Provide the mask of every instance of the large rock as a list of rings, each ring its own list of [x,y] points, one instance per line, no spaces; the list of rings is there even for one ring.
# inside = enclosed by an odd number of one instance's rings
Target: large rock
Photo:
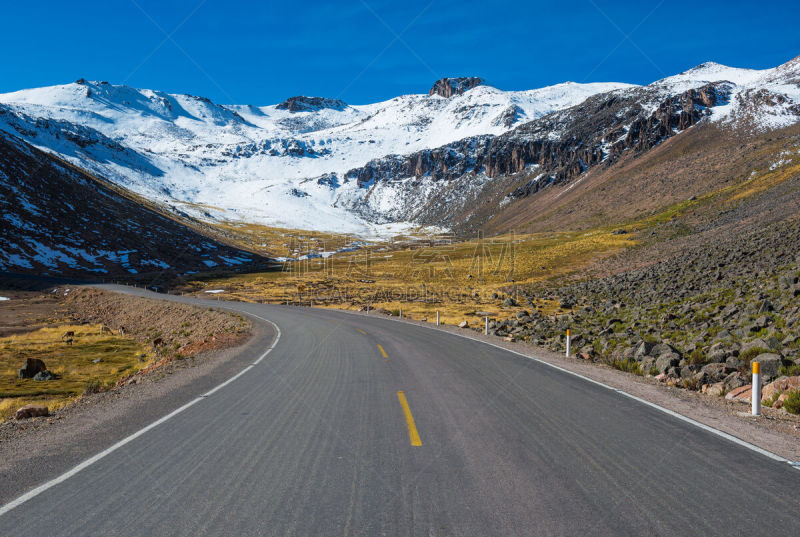
[[[47,406],[30,404],[20,408],[15,412],[14,417],[17,420],[27,419],[35,417],[41,417],[49,415],[49,411]]]
[[[736,371],[740,368],[744,366],[744,362],[735,356],[731,356],[726,359],[725,364],[726,369],[730,372]]]
[[[671,353],[677,354],[680,359],[680,354],[671,345],[662,342],[652,347],[649,354],[652,356],[655,356],[659,357],[664,354]]]
[[[760,338],[757,338],[742,344],[741,348],[740,353],[744,353],[752,349],[760,349],[769,350],[770,348],[767,342]]]
[[[763,387],[762,392],[762,400],[769,400],[777,394],[790,390],[800,390],[800,376],[796,376],[792,377],[781,377]]]
[[[711,382],[718,382],[724,379],[727,373],[726,365],[721,363],[711,363],[702,367],[701,371],[706,375]]]
[[[761,375],[763,379],[768,380],[776,378],[778,376],[780,367],[784,365],[784,360],[780,355],[773,353],[762,353],[756,357],[753,361],[756,361],[760,363]]]
[[[655,366],[656,358],[646,356],[641,359],[640,366],[642,371],[645,375],[649,375],[651,373],[651,369]]]
[[[725,382],[718,382],[713,384],[712,384],[707,388],[705,393],[715,396],[721,396],[726,389]]]
[[[33,380],[38,381],[44,381],[55,380],[56,378],[57,377],[50,372],[46,370],[45,371],[41,371],[36,374],[33,378]]]
[[[42,360],[34,358],[28,358],[26,361],[26,365],[18,370],[18,378],[23,379],[33,379],[38,373],[47,372],[45,364]]]
[[[725,361],[729,354],[727,350],[725,350],[723,346],[719,344],[712,345],[712,346],[707,355],[708,360],[712,362],[716,362],[721,363]]]
[[[655,365],[659,372],[663,373],[668,371],[670,368],[678,366],[680,362],[680,357],[677,353],[671,352],[667,352],[660,355],[655,361]]]
[[[732,390],[749,384],[742,374],[738,372],[733,372],[728,375],[723,381],[726,390]]]
[[[635,359],[639,359],[645,356],[649,356],[652,349],[654,345],[651,343],[643,341],[636,347],[634,354]]]
[[[449,98],[455,95],[459,95],[479,85],[483,84],[483,79],[476,77],[457,77],[453,78],[443,78],[436,81],[430,90],[428,95],[438,95],[442,97]]]
[[[752,385],[746,385],[731,390],[731,391],[726,394],[725,398],[729,400],[737,400],[747,402],[751,400],[752,396]]]

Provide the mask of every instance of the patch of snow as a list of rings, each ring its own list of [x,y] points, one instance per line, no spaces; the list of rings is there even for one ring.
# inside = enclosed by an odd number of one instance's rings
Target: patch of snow
[[[0,116],[0,128],[24,138],[37,147],[143,195],[201,219],[253,222],[285,228],[313,229],[369,236],[384,236],[414,228],[412,222],[371,223],[336,201],[366,195],[354,182],[316,181],[323,175],[342,177],[345,172],[387,154],[405,154],[440,146],[472,135],[501,134],[520,124],[580,103],[593,94],[632,86],[613,83],[576,84],[568,83],[527,91],[504,91],[484,85],[448,99],[423,94],[402,96],[379,103],[316,108],[308,111],[292,112],[273,106],[219,105],[202,98],[97,82],[83,82],[0,94],[0,107],[9,112]],[[510,122],[505,121],[508,109],[516,110]]]

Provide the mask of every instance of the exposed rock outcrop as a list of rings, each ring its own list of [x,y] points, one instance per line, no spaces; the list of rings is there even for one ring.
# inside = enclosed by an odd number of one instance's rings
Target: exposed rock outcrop
[[[710,84],[655,102],[650,114],[642,104],[648,99],[639,92],[613,92],[594,97],[575,107],[525,124],[501,136],[488,135],[466,138],[438,148],[424,150],[404,156],[393,155],[368,162],[364,167],[348,171],[344,177],[357,180],[361,187],[377,181],[427,176],[436,180],[453,179],[469,172],[484,172],[488,177],[515,174],[532,165],[540,165],[548,184],[559,184],[577,177],[587,169],[604,161],[613,162],[627,149],[642,153],[681,131],[694,125],[709,114],[712,107],[726,103],[730,89],[728,82]],[[538,184],[529,184],[525,189],[514,191],[514,197],[527,195],[540,189]]]
[[[455,95],[459,95],[473,88],[483,84],[484,80],[478,77],[462,77],[448,78],[446,77],[436,81],[430,90],[428,95],[438,95],[442,97],[449,98]]]
[[[317,111],[323,109],[342,110],[348,106],[344,101],[337,99],[333,99],[321,97],[293,96],[276,105],[276,109],[287,110],[290,112],[300,112]]]

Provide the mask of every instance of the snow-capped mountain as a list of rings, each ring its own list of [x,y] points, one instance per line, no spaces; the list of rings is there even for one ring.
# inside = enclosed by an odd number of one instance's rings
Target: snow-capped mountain
[[[183,212],[206,219],[244,220],[282,227],[331,230],[369,235],[400,231],[417,223],[448,225],[452,207],[469,205],[499,177],[535,170],[535,178],[509,191],[505,204],[546,186],[570,181],[594,165],[612,162],[626,151],[642,151],[701,122],[713,122],[756,131],[787,126],[800,120],[800,59],[796,59],[774,69],[748,70],[707,63],[645,86],[611,83],[589,84],[566,83],[530,91],[502,91],[473,78],[439,80],[428,94],[406,95],[375,104],[351,105],[335,98],[293,97],[273,106],[218,105],[205,98],[85,81],[0,95],[0,128],[95,174]]]
[[[406,154],[442,145],[467,136],[487,134],[497,135],[523,123],[579,103],[592,95],[626,86],[621,84],[565,84],[534,90],[508,93],[486,85],[445,98],[438,95],[407,95],[371,105],[350,105],[334,99],[295,97],[274,106],[218,105],[204,98],[80,80],[75,83],[0,95],[0,127],[44,150],[55,152],[73,163],[146,196],[200,216],[234,220],[241,219],[286,227],[367,233],[385,230],[335,205],[342,192],[354,190],[347,198],[357,197],[361,189],[357,184],[325,179],[326,174],[340,175],[385,154]]]

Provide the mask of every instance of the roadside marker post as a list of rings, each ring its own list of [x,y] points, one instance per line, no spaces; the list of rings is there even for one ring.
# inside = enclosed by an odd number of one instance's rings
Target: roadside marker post
[[[402,309],[399,309],[399,319],[402,319],[403,317],[402,313]]]
[[[485,320],[484,335],[489,335],[489,317],[487,316],[486,315]]]
[[[569,358],[570,354],[570,329],[567,329],[566,334],[566,357]]]
[[[440,326],[440,314],[438,310],[437,309],[436,316],[436,326]]]
[[[751,412],[753,416],[761,416],[761,394],[760,371],[760,363],[755,360],[752,364],[752,405]]]

